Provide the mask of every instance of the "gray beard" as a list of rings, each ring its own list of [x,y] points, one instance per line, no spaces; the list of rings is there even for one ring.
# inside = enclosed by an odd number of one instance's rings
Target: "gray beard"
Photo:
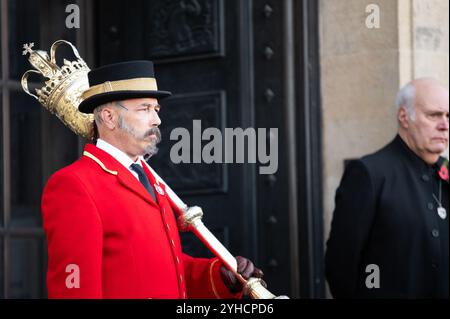
[[[119,116],[118,121],[118,127],[128,134],[139,140],[141,140],[150,135],[155,135],[156,141],[151,143],[147,145],[144,151],[143,158],[147,159],[157,154],[159,149],[156,145],[161,142],[161,135],[160,130],[156,127],[151,128],[143,134],[138,134],[132,127],[127,124],[122,116]]]

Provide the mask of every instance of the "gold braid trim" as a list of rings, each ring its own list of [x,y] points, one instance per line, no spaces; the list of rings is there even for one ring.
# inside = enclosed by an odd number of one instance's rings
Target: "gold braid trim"
[[[155,78],[135,78],[131,79],[112,81],[108,81],[104,83],[96,85],[91,87],[82,94],[82,98],[83,100],[87,99],[92,96],[107,92],[122,91],[149,91],[147,90],[158,91],[157,83]]]
[[[90,153],[84,150],[83,155],[91,159],[97,163],[103,170],[109,173],[114,175],[118,175],[118,173],[117,171],[113,171],[106,168],[104,164],[96,157]]]
[[[213,271],[214,265],[220,260],[216,259],[215,261],[211,263],[210,268],[210,278],[212,289],[216,298],[218,299],[222,299],[221,298],[217,291],[214,281]]]

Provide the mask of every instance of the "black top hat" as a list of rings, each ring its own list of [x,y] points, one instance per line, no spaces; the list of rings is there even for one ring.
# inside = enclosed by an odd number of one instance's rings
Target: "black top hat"
[[[83,100],[79,106],[79,111],[86,113],[93,113],[93,110],[98,106],[109,102],[137,98],[149,97],[154,98],[164,98],[170,96],[171,92],[158,90],[156,80],[154,76],[154,70],[152,61],[130,61],[121,63],[107,65],[90,71],[88,77],[90,87],[82,95]]]

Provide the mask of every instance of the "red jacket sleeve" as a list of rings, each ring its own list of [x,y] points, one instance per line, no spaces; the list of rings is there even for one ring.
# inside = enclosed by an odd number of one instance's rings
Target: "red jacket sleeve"
[[[102,224],[92,197],[87,191],[79,177],[68,172],[60,171],[53,175],[48,182],[43,194],[42,203],[43,226],[47,237],[48,251],[48,261],[47,284],[49,298],[102,298],[102,241],[103,235]]]
[[[222,262],[217,258],[210,259],[202,258],[194,258],[183,253],[183,258],[185,273],[188,298],[191,299],[237,299],[242,298],[242,293],[233,294],[228,290],[223,281],[220,274],[220,267],[222,266]]]

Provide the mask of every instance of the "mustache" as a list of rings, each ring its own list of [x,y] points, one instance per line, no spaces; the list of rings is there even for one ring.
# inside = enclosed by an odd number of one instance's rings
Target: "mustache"
[[[149,136],[154,135],[156,138],[156,143],[159,143],[161,140],[161,133],[159,129],[160,128],[154,127],[150,128],[146,133],[145,131],[144,138]]]

